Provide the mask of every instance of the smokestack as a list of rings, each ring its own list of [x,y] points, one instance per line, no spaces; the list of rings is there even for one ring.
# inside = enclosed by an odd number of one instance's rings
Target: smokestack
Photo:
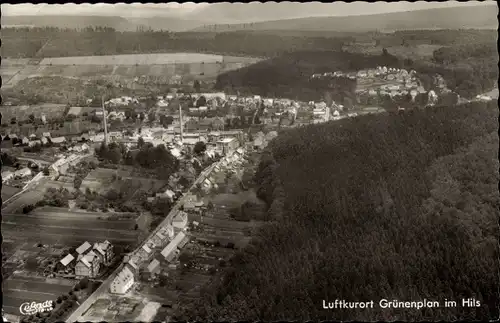
[[[183,139],[183,128],[182,113],[182,109],[180,103],[179,105],[179,113],[180,129],[180,138],[182,142]]]
[[[108,141],[107,124],[107,117],[104,102],[104,96],[102,96],[102,108],[103,112],[104,128],[104,129],[105,136],[104,141],[106,147],[108,145]]]

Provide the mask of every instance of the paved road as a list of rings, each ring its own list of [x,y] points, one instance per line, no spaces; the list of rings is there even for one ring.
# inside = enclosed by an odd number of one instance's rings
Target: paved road
[[[116,276],[123,268],[124,264],[121,264],[100,286],[89,298],[85,301],[67,318],[66,323],[72,323],[77,321],[81,321],[81,317],[101,295],[108,292],[110,284]],[[166,217],[148,237],[144,242],[148,241],[151,238],[164,226],[171,223],[174,216],[179,210],[186,200],[186,197],[184,196],[177,202]],[[197,184],[203,181],[206,177],[220,161],[208,167],[204,170],[200,174],[188,191],[188,192],[192,190]],[[142,244],[132,252],[134,253],[143,246]]]

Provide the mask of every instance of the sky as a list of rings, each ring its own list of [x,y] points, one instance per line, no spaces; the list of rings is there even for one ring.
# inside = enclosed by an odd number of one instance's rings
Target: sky
[[[195,3],[191,2],[179,4],[175,2],[159,4],[146,3],[146,4],[139,3],[125,4],[50,4],[17,4],[13,5],[5,4],[1,4],[2,15],[8,16],[29,15],[89,15],[135,17],[174,16],[181,18],[196,14],[197,11],[201,11],[212,5],[208,3]],[[348,3],[344,2],[324,3],[313,2],[311,3],[301,3],[299,6],[300,10],[292,16],[276,17],[276,19],[281,19],[318,16],[343,16],[373,14],[414,10],[449,7],[484,5],[485,2],[492,3],[495,1],[475,1],[459,2],[455,1],[437,2],[433,2],[419,1],[410,3],[405,1],[389,2],[376,2],[370,3],[358,1]],[[291,7],[285,2],[281,2],[278,6],[286,6]],[[265,4],[259,4],[253,3],[254,5],[265,6]],[[225,5],[231,5],[226,2]]]

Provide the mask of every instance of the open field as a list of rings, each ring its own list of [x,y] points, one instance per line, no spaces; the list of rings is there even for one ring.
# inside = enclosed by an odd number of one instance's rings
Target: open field
[[[34,210],[32,214],[28,215],[21,215],[9,214],[3,212],[4,216],[2,220],[2,233],[6,238],[10,238],[14,240],[23,239],[42,243],[51,244],[59,243],[64,244],[72,243],[71,244],[83,242],[87,240],[92,241],[101,241],[108,240],[112,243],[118,245],[134,245],[137,241],[139,232],[133,230],[135,223],[135,219],[103,220],[97,218],[104,215],[99,213],[71,212],[61,208],[43,208],[39,210]]]
[[[89,219],[84,213],[72,215],[69,217],[64,218],[59,216],[44,216],[39,213],[35,215],[31,214],[3,214],[2,219],[2,224],[11,224],[22,223],[26,225],[54,226],[56,224],[83,229],[96,230],[94,229],[126,231],[134,229],[135,220],[98,220],[92,217]]]
[[[203,216],[189,214],[189,221],[196,221],[206,226],[223,229],[243,230],[247,228],[252,228],[257,227],[261,225],[266,222],[258,221],[251,221],[247,222],[241,221],[221,219],[214,218],[207,216],[201,217]]]
[[[47,300],[51,300],[55,301],[57,297],[71,290],[73,283],[69,281],[57,283],[53,281],[49,283],[44,280],[34,278],[22,277],[13,277],[3,281],[3,308],[5,312],[10,314],[19,315],[19,307],[22,303],[35,301],[38,302],[43,302]]]
[[[11,197],[17,193],[21,191],[21,189],[14,187],[6,185],[2,185],[1,197],[3,201],[4,201]]]
[[[240,68],[259,61],[259,58],[214,55],[193,53],[169,53],[165,54],[142,54],[120,55],[65,57],[45,58],[36,65],[30,64],[23,60],[15,59],[3,59],[0,71],[4,79],[4,86],[13,87],[21,81],[28,78],[35,77],[59,76],[68,78],[97,79],[106,79],[123,83],[128,83],[127,87],[132,86],[136,77],[145,77],[140,83],[147,82],[161,84],[168,84],[171,78],[176,75],[184,77],[189,76],[195,76],[205,78],[212,78],[223,72]]]
[[[30,204],[34,204],[43,198],[43,194],[44,194],[42,190],[29,190],[31,191],[26,191],[12,199],[8,204],[2,207],[2,214],[9,213],[14,213],[24,206]]]
[[[204,62],[208,63],[213,62],[222,62],[224,56],[218,55],[192,53],[167,53],[165,54],[140,54],[118,55],[92,56],[67,57],[47,58],[43,59],[40,63],[40,65],[69,65],[73,64],[78,65],[157,65],[184,63],[191,63]]]
[[[214,196],[210,197],[204,198],[205,202],[211,201],[214,205],[219,206],[224,206],[228,208],[239,207],[243,203],[247,201],[258,203],[264,203],[256,197],[254,190],[249,190],[247,191],[243,191],[239,193],[235,194],[218,194]]]
[[[79,238],[83,240],[101,241],[108,240],[114,244],[132,244],[136,241],[137,235],[134,231],[113,230],[103,229],[77,228],[66,226],[55,226],[13,223],[3,223],[2,225],[4,234],[8,237],[13,235],[24,236],[26,240],[32,239],[36,239],[36,241],[44,242],[46,236],[51,236],[51,240],[55,237],[59,237],[60,241],[63,242],[72,241],[72,238],[76,239]]]

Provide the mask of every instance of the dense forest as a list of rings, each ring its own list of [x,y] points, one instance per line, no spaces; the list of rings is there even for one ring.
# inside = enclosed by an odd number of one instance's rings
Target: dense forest
[[[288,51],[314,49],[323,50],[339,49],[348,38],[316,37],[303,37],[292,35],[265,35],[249,33],[192,33],[188,32],[178,33],[163,31],[118,32],[111,28],[90,27],[83,30],[60,29],[51,27],[30,29],[26,28],[10,28],[2,29],[2,42],[7,45],[1,47],[2,57],[10,58],[31,57],[85,56],[92,55],[142,54],[160,52],[181,52],[185,51],[264,57],[271,57]]]
[[[379,66],[396,67],[400,65],[399,59],[386,52],[379,55],[367,55],[342,51],[316,51],[298,51],[287,53],[275,58],[259,62],[255,64],[219,75],[216,82],[215,88],[232,92],[238,91],[242,93],[257,93],[264,96],[285,97],[307,101],[321,99],[325,92],[325,86],[318,86],[318,81],[311,80],[311,76],[316,73],[340,71],[346,72]],[[339,93],[348,93],[347,95],[354,96],[355,86],[352,86],[352,82],[342,82],[338,81],[330,90],[335,96]]]
[[[236,70],[226,72],[217,77],[216,88],[243,92],[258,93],[262,95],[271,95],[309,100],[317,100],[323,98],[325,94],[325,89],[310,81],[310,76],[314,73],[334,72],[338,70],[347,72],[380,66],[414,69],[418,72],[419,77],[430,79],[437,74],[442,75],[446,81],[448,88],[464,97],[470,98],[490,90],[497,84],[498,76],[498,54],[494,43],[489,43],[443,48],[436,50],[433,60],[414,60],[406,58],[400,58],[383,49],[379,55],[372,55],[339,51],[298,51],[289,53]],[[331,88],[334,95],[348,91],[349,87],[339,89]]]
[[[126,147],[122,144],[111,143],[107,146],[103,144],[96,150],[96,154],[101,160],[114,165],[123,164],[156,171],[158,179],[167,179],[175,172],[179,169],[179,162],[163,144],[155,147],[150,143],[145,143],[141,137],[138,142],[138,146],[136,150],[127,150]]]
[[[371,115],[285,131],[271,143],[254,177],[260,187],[258,193],[268,204],[274,221],[262,228],[247,248],[235,256],[222,279],[217,279],[202,292],[202,298],[190,304],[182,304],[175,319],[183,320],[190,319],[223,321],[236,320],[297,320],[422,321],[489,320],[498,317],[498,208],[500,204],[498,193],[498,107],[496,101],[488,103],[473,103],[461,106],[440,107],[398,115]],[[401,301],[436,300],[442,303],[445,299],[458,301],[459,306],[453,308],[395,309],[322,310],[322,300],[378,301],[382,298]],[[481,302],[481,307],[470,308],[460,306],[461,298],[475,298]]]

